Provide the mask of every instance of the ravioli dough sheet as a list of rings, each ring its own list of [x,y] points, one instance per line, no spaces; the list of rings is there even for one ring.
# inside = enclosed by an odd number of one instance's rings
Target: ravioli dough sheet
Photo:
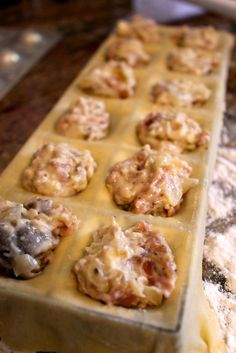
[[[20,181],[22,173],[34,152],[44,144],[50,142],[58,143],[65,142],[81,150],[89,149],[99,166],[87,189],[75,196],[66,198],[52,197],[55,201],[62,203],[79,217],[82,225],[76,234],[63,240],[55,252],[54,260],[40,276],[24,281],[0,277],[0,338],[10,346],[19,351],[55,351],[61,353],[116,353],[120,352],[133,353],[163,353],[224,353],[224,347],[218,323],[203,294],[201,279],[201,266],[206,210],[207,190],[212,174],[225,104],[225,86],[229,57],[232,46],[232,37],[225,32],[220,32],[220,46],[221,58],[219,67],[214,73],[202,78],[187,74],[179,74],[167,69],[165,63],[168,53],[173,47],[171,36],[176,28],[160,27],[160,42],[156,45],[145,44],[146,49],[152,57],[149,66],[135,69],[135,75],[138,83],[134,97],[122,100],[113,98],[101,98],[111,116],[111,127],[109,136],[102,141],[90,142],[68,138],[57,135],[54,129],[55,120],[77,99],[78,95],[86,95],[79,88],[79,82],[90,69],[103,62],[106,45],[114,38],[112,34],[71,85],[60,100],[3,173],[0,179],[0,195],[4,198],[20,202],[36,195],[23,189]],[[210,132],[211,140],[208,151],[201,149],[183,156],[193,168],[193,177],[199,178],[199,185],[187,194],[180,210],[175,216],[168,218],[137,215],[119,209],[113,202],[105,186],[105,179],[109,169],[116,162],[130,157],[140,146],[135,134],[135,129],[139,120],[151,111],[165,108],[153,104],[150,99],[150,88],[158,79],[181,79],[204,83],[213,91],[209,100],[203,107],[188,109],[181,109],[195,119]],[[121,307],[106,306],[81,294],[77,290],[76,281],[71,269],[75,261],[79,258],[90,241],[92,232],[102,224],[109,224],[112,216],[116,216],[116,220],[123,227],[131,226],[138,220],[147,220],[154,229],[159,229],[166,239],[173,251],[178,270],[176,287],[171,297],[164,301],[160,307],[143,310],[126,309]]]

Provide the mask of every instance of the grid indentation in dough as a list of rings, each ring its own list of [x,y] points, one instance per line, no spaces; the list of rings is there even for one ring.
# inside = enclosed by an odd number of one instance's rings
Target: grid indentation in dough
[[[74,81],[56,105],[6,170],[1,177],[0,193],[2,197],[17,201],[24,201],[35,195],[23,189],[20,182],[20,175],[35,151],[45,143],[54,142],[65,142],[81,149],[89,149],[99,165],[86,190],[75,196],[66,198],[52,197],[54,201],[60,202],[76,213],[83,222],[78,232],[72,236],[64,238],[54,253],[54,260],[39,277],[26,281],[21,281],[13,279],[0,278],[0,293],[3,287],[13,292],[35,294],[40,302],[48,298],[53,298],[61,310],[70,309],[76,316],[81,308],[89,314],[95,311],[96,323],[100,322],[99,315],[111,315],[114,323],[122,319],[127,319],[140,325],[152,325],[166,329],[176,328],[179,323],[179,311],[184,302],[184,293],[189,277],[189,263],[196,239],[203,236],[200,221],[201,209],[196,209],[205,204],[203,198],[209,176],[209,161],[214,159],[217,140],[222,119],[222,114],[224,107],[224,82],[226,78],[231,39],[225,33],[221,34],[220,48],[222,58],[219,71],[206,78],[202,78],[170,72],[165,66],[165,59],[166,53],[175,46],[170,36],[175,29],[162,26],[160,30],[161,34],[159,43],[155,45],[145,44],[145,48],[152,56],[150,64],[143,68],[134,69],[137,80],[137,85],[134,97],[122,100],[113,98],[106,98],[89,95],[104,102],[111,115],[112,124],[110,135],[104,140],[93,142],[72,139],[57,135],[54,129],[55,120],[74,102],[79,95],[86,95],[79,87],[80,80],[94,67],[104,62],[103,55],[107,44],[112,38],[110,37],[92,58],[81,73]],[[105,185],[105,179],[109,169],[115,162],[130,157],[137,149],[139,145],[134,137],[135,125],[140,116],[154,110],[165,109],[161,106],[152,103],[150,99],[150,88],[158,79],[178,79],[183,78],[199,82],[204,82],[212,90],[212,94],[208,102],[201,107],[190,107],[183,110],[191,115],[208,128],[211,135],[212,143],[209,150],[184,155],[185,159],[193,166],[193,176],[198,177],[200,182],[199,186],[191,190],[187,194],[179,212],[173,217],[168,218],[145,215],[136,215],[120,209],[114,203]],[[155,227],[159,227],[169,242],[177,261],[178,273],[177,287],[172,296],[159,308],[146,311],[130,310],[119,308],[109,308],[78,293],[76,289],[76,281],[71,271],[71,267],[76,258],[81,255],[91,236],[91,232],[97,228],[101,222],[109,224],[112,214],[116,216],[118,221],[123,225],[132,225],[138,220],[145,220]]]

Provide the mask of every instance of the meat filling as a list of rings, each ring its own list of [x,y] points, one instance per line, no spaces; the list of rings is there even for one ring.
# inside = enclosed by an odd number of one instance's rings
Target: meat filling
[[[209,134],[202,130],[201,126],[194,120],[189,117],[184,113],[181,112],[177,113],[155,112],[147,115],[137,126],[137,134],[140,141],[143,145],[150,144],[152,148],[159,150],[166,150],[180,152],[187,150],[194,150],[201,146],[207,146],[209,139]]]
[[[123,20],[118,22],[118,24],[116,30],[116,34],[121,37],[130,38],[136,38],[144,42],[145,43],[156,43],[159,41],[158,26],[154,20],[140,16],[136,15],[138,16],[134,16],[131,22],[125,21]]]
[[[171,70],[185,73],[189,73],[200,76],[206,75],[212,73],[217,67],[219,63],[219,53],[211,53],[199,49],[185,48],[176,49],[169,53],[167,57],[167,67]]]
[[[93,99],[84,97],[79,97],[73,107],[68,110],[60,117],[56,123],[56,129],[58,133],[69,137],[90,140],[98,140],[103,138],[107,136],[110,120],[110,115],[106,112],[104,102]]]
[[[151,149],[149,145],[146,145],[132,157],[126,160],[116,163],[111,169],[106,181],[106,186],[111,193],[116,203],[124,209],[137,213],[146,214],[166,216],[173,216],[180,207],[184,194],[191,188],[198,184],[198,180],[190,177],[192,169],[187,162],[180,159],[169,154],[159,154]]]
[[[134,89],[136,85],[136,80],[133,71],[133,69],[124,62],[118,62],[112,60],[94,69],[83,78],[80,83],[81,88],[89,92],[100,96],[111,97],[127,98],[134,95]]]
[[[113,224],[107,227],[103,226],[94,233],[91,245],[87,247],[84,256],[75,263],[74,272],[77,278],[79,291],[107,304],[117,305],[125,307],[135,307],[144,308],[148,306],[153,306],[160,305],[163,299],[170,296],[175,287],[176,275],[176,266],[172,252],[170,248],[162,235],[157,231],[152,230],[148,223],[144,222],[139,222],[132,227],[122,230],[118,223],[113,220]]]
[[[219,35],[216,30],[212,27],[208,26],[209,27],[195,28],[189,28],[188,26],[184,26],[179,30],[177,32],[174,36],[174,38],[178,46],[185,47],[191,47],[203,49],[208,50],[215,50],[219,45]]]
[[[177,106],[184,107],[201,106],[205,104],[209,100],[211,93],[210,89],[204,84],[187,80],[161,80],[151,87],[151,97],[153,102],[161,105],[168,106]]]
[[[108,47],[106,55],[107,60],[112,60],[125,61],[129,66],[134,67],[147,64],[150,60],[150,56],[144,50],[142,42],[136,39],[115,39]]]
[[[23,186],[28,190],[44,195],[51,196],[57,195],[58,196],[71,196],[85,189],[93,175],[96,167],[96,164],[89,150],[80,151],[66,144],[56,144],[50,143],[45,145],[34,154],[29,165],[23,172],[22,179]]]
[[[13,273],[16,277],[29,278],[33,277],[39,274],[44,268],[48,264],[52,261],[53,251],[59,243],[61,237],[72,234],[78,227],[79,222],[78,218],[74,215],[66,208],[59,204],[55,204],[50,200],[35,198],[23,204],[2,200],[0,203],[0,269],[10,274]]]

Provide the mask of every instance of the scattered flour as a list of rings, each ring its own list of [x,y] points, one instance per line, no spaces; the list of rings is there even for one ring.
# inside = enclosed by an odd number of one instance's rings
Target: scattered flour
[[[218,151],[218,155],[212,184],[209,190],[209,203],[207,224],[208,229],[204,247],[204,256],[205,260],[215,266],[225,278],[226,282],[224,286],[225,291],[222,291],[220,284],[216,284],[204,281],[205,292],[210,303],[214,309],[220,322],[227,347],[227,353],[236,353],[236,149],[229,147],[220,147]],[[226,130],[224,128],[222,142],[228,144],[230,140]]]
[[[207,224],[215,219],[222,218],[226,218],[235,210],[236,212],[236,201],[234,196],[236,196],[236,150],[234,149],[220,147],[218,153],[218,155],[215,167],[214,175],[212,184],[209,189],[208,210],[208,217]]]
[[[204,251],[204,257],[210,262],[220,269],[221,272],[225,277],[227,281],[226,285],[229,290],[236,293],[236,255],[235,257],[236,251],[236,225],[231,226],[224,234],[211,232],[208,235],[205,242]]]
[[[223,157],[232,162],[236,163],[236,149],[232,148],[224,147],[220,147],[218,151],[218,155]],[[236,171],[236,165],[232,166]]]
[[[230,139],[226,126],[224,125],[221,132],[221,142],[223,145],[227,145],[230,141]]]
[[[232,196],[225,196],[224,192],[217,184],[213,182],[211,186],[209,191],[208,202],[208,213],[209,219],[207,223],[213,219],[211,218],[225,218],[232,212],[235,207],[235,202]]]
[[[219,155],[217,159],[217,162],[215,167],[214,180],[218,180],[216,181],[221,182],[228,184],[230,185],[228,186],[235,186],[236,176],[236,166],[231,160],[227,159],[220,155]]]

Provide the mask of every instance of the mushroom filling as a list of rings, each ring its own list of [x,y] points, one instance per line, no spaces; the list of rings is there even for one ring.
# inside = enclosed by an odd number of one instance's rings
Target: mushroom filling
[[[4,200],[0,201],[0,268],[7,273],[13,273],[16,277],[29,278],[33,277],[39,274],[44,268],[48,264],[52,261],[53,251],[59,243],[61,237],[72,234],[77,229],[79,222],[78,218],[62,205],[55,204],[50,200],[36,198],[22,204]]]

